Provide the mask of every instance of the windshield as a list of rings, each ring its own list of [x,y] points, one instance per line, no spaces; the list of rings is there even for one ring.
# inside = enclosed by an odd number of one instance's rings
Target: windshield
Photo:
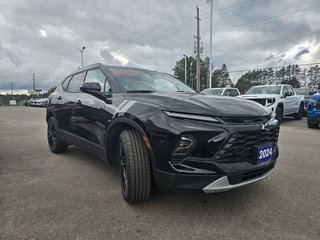
[[[180,92],[195,93],[191,88],[181,82],[170,75],[153,71],[138,69],[112,67],[107,68],[110,70],[113,76],[124,90],[127,92],[141,91],[148,92]]]
[[[222,91],[222,89],[218,88],[216,89],[206,89],[201,92],[201,93],[205,94],[220,95],[221,95]]]
[[[280,94],[281,88],[281,86],[253,86],[255,87],[251,87],[245,94]]]

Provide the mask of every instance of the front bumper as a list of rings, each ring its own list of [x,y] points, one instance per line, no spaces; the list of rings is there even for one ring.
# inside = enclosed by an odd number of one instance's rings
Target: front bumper
[[[196,175],[184,174],[176,174],[164,172],[157,170],[153,173],[156,181],[159,188],[172,191],[183,190],[201,190],[207,193],[214,193],[228,191],[237,188],[260,181],[270,175],[274,168],[276,164],[277,159],[273,159],[268,164],[258,167],[253,170],[241,172],[230,174],[213,174],[209,175],[205,174],[201,175],[197,174]]]
[[[320,110],[318,110],[314,108],[313,107],[312,111],[308,111],[307,114],[308,121],[312,122],[313,123],[320,123]]]
[[[277,145],[278,137],[279,124],[277,120],[269,120],[267,124],[256,123],[236,124],[232,123],[228,124],[222,124],[176,119],[171,118],[163,120],[161,117],[155,116],[148,128],[148,137],[151,143],[153,155],[153,172],[155,181],[158,187],[163,189],[170,190],[190,189],[191,190],[202,190],[206,192],[212,192],[223,191],[246,185],[264,178],[269,174],[266,173],[274,168],[279,153]],[[191,135],[196,139],[197,145],[190,154],[180,159],[175,157],[173,154],[177,143],[181,137]],[[274,144],[274,151],[271,160],[260,164],[257,163],[257,146],[262,146],[269,143]],[[208,140],[212,140],[214,134],[219,134],[226,131],[227,137],[219,143],[219,147],[208,143]],[[264,126],[269,125],[268,130]]]

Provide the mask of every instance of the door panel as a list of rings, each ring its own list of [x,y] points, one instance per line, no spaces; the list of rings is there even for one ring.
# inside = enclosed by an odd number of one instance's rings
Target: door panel
[[[76,102],[78,103],[75,108],[76,110],[74,114],[75,124],[77,131],[77,135],[78,135],[93,143],[97,144],[104,147],[104,137],[103,133],[106,126],[112,118],[112,111],[114,108],[110,102],[107,97],[109,93],[110,89],[110,85],[106,78],[105,74],[99,69],[92,69],[87,72],[84,82],[98,82],[101,87],[101,92],[96,92],[91,94],[85,93],[78,93]]]

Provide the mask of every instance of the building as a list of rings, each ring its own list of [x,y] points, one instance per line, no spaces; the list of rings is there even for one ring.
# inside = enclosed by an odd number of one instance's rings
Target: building
[[[12,92],[13,94],[14,95],[28,95],[28,96],[36,94],[36,92],[32,90],[24,89],[15,89],[12,91],[10,90],[12,89],[0,89],[0,95],[7,95],[9,94],[10,96]]]

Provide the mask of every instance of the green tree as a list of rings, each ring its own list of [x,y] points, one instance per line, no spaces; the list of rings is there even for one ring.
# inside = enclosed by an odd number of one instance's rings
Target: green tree
[[[309,87],[312,88],[320,88],[320,69],[318,65],[314,66],[312,66],[308,71],[307,75],[309,78]]]
[[[187,79],[186,84],[195,89],[196,87],[196,60],[195,58],[191,56],[187,56]],[[200,58],[200,85],[201,89],[200,90],[206,89],[208,84],[207,84],[209,76],[209,59],[207,56],[204,60]],[[185,58],[183,58],[177,61],[175,66],[173,69],[173,75],[178,79],[183,82],[185,81]]]
[[[295,88],[299,88],[301,87],[300,83],[297,78],[293,76],[291,79],[288,79],[281,82],[281,84],[288,84]]]

